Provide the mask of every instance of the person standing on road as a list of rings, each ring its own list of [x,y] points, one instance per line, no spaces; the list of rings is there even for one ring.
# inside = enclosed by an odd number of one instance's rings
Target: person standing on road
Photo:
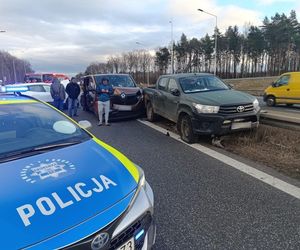
[[[66,92],[68,95],[68,113],[70,117],[77,116],[77,111],[78,99],[80,92],[80,88],[74,77],[72,77],[70,82],[67,84],[66,88]]]
[[[96,91],[98,95],[98,109],[99,121],[98,126],[100,126],[102,125],[103,115],[103,110],[104,108],[105,118],[105,124],[106,126],[110,126],[110,124],[108,123],[110,107],[110,97],[113,93],[113,89],[111,85],[110,86],[109,81],[107,78],[103,78],[101,84],[97,86]]]
[[[64,87],[57,78],[54,78],[50,88],[50,92],[53,99],[53,106],[58,109],[61,110],[63,110],[63,105],[65,98],[65,89]]]

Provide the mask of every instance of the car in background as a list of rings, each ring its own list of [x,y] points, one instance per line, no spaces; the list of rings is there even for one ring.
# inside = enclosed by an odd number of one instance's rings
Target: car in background
[[[154,199],[152,190],[145,178],[143,170],[118,151],[100,140],[86,130],[91,124],[87,121],[82,121],[78,124],[62,113],[48,105],[26,95],[27,86],[0,86],[0,193],[1,249],[86,249],[143,250],[150,249],[155,241],[156,230],[153,218]]]
[[[30,83],[31,81],[32,83],[41,82],[52,83],[53,79],[53,78],[57,78],[61,81],[65,80],[69,80],[69,78],[67,75],[60,73],[27,73],[24,78],[24,82]]]
[[[53,102],[53,100],[50,93],[50,88],[51,84],[47,83],[39,82],[35,83],[20,83],[12,85],[7,85],[5,86],[12,87],[16,86],[23,87],[27,87],[28,89],[28,91],[26,93],[27,95],[35,98],[44,102],[51,103]]]
[[[101,83],[104,78],[108,79],[114,90],[114,94],[111,96],[111,100],[110,119],[117,118],[126,118],[135,117],[141,114],[144,109],[142,89],[138,87],[133,78],[128,74],[96,74],[94,75],[88,75],[83,77],[83,94],[81,100],[81,105],[84,110],[91,111],[98,115],[98,104],[97,106],[98,97],[96,91],[97,86]]]
[[[53,101],[50,91],[51,84],[47,83],[40,82],[38,83],[20,83],[12,85],[6,85],[9,86],[17,86],[23,87],[21,86],[28,87],[28,92],[27,90],[26,95],[33,97],[37,99],[48,103],[52,103]],[[68,106],[67,102],[68,98],[68,94],[66,92],[66,99],[65,97],[63,108],[66,110]],[[69,80],[62,80],[61,82],[64,86],[65,89],[66,87],[69,82]],[[80,100],[80,99],[80,95],[78,99]],[[78,106],[79,108],[79,104],[78,102]],[[83,93],[79,94],[81,95]]]
[[[144,97],[147,117],[149,121],[154,121],[157,114],[178,124],[177,128],[183,141],[190,143],[195,142],[198,135],[207,135],[218,136],[240,130],[255,128],[259,125],[259,115],[260,109],[258,100],[249,94],[234,90],[219,78],[211,74],[205,73],[188,73],[184,74],[162,75],[157,81],[155,88],[144,88]]]
[[[291,106],[294,104],[300,104],[300,72],[289,72],[283,74],[270,86],[265,90],[264,96],[263,98],[267,105],[270,106],[274,106],[277,104],[286,104],[287,106]]]

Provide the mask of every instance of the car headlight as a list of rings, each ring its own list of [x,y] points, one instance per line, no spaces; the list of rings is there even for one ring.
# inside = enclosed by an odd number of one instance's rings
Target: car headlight
[[[137,166],[138,165],[135,165],[139,172],[139,179],[137,188],[133,198],[132,198],[131,202],[129,206],[129,210],[130,208],[134,203],[141,189],[145,187],[146,183],[145,175],[144,172],[141,167]]]
[[[253,106],[255,111],[258,112],[260,109],[259,102],[256,98],[253,102]]]
[[[218,113],[220,107],[218,106],[213,106],[205,105],[194,103],[193,104],[193,105],[199,114],[200,113]]]

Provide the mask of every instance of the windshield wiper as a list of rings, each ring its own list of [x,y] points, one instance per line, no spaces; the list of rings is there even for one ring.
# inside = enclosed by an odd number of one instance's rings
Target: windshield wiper
[[[58,148],[63,147],[69,146],[81,143],[83,141],[75,141],[73,142],[69,142],[59,143],[51,144],[43,146],[33,148],[32,150],[35,151],[43,151],[45,150]]]
[[[72,142],[68,142],[51,144],[43,146],[30,148],[27,149],[14,152],[5,154],[0,158],[0,163],[1,163],[26,157],[37,154],[44,153],[44,152],[58,148],[65,147],[78,144],[82,142],[83,141],[76,141]]]

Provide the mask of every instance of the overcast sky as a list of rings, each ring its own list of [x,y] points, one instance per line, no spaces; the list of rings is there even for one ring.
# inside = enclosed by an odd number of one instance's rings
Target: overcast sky
[[[174,29],[174,39],[178,40],[183,32],[189,37],[202,37],[207,33],[212,34],[215,23],[215,19],[209,15],[196,11],[200,8],[218,16],[218,26],[222,32],[230,25],[237,25],[242,29],[246,22],[259,26],[265,16],[273,16],[276,12],[288,14],[293,9],[300,14],[300,0],[250,0],[246,1],[226,0],[103,0],[0,0],[0,30],[5,30],[5,33],[0,33],[0,49],[8,51],[14,55],[29,60],[35,71],[52,72],[62,72],[72,75],[84,70],[89,63],[95,61],[104,62],[109,55],[143,48],[135,42],[140,42],[147,49],[152,50],[160,46],[165,46],[169,44],[171,39],[171,30],[169,21],[173,19]]]

